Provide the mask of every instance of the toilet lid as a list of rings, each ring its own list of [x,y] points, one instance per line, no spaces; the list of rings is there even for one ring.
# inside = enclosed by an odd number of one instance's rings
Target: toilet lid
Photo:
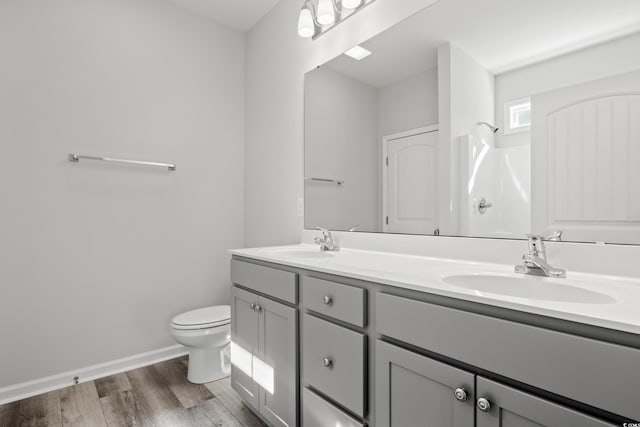
[[[175,316],[170,324],[177,329],[199,329],[224,325],[230,323],[230,305],[222,305],[220,306],[213,306],[194,310]]]

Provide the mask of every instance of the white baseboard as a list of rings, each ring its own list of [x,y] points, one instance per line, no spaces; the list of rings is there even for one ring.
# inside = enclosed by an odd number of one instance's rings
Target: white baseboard
[[[16,401],[65,387],[75,384],[74,377],[78,377],[78,383],[86,382],[160,362],[188,354],[188,350],[181,344],[172,346],[115,360],[108,362],[91,366],[46,377],[0,388],[0,405]]]

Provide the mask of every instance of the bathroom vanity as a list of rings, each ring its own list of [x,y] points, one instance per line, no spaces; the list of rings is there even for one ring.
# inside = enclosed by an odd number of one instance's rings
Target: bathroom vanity
[[[633,279],[615,279],[576,273],[563,280],[513,274],[511,266],[344,249],[335,253],[320,252],[316,245],[232,250],[232,341],[243,348],[238,362],[238,353],[232,353],[232,386],[249,406],[273,426],[419,426],[612,426],[640,419],[640,320],[632,301],[639,301],[640,283]],[[512,280],[521,289],[540,284],[539,294],[509,295],[501,282]],[[258,372],[240,369],[244,349],[258,358]],[[553,285],[560,290],[554,297]],[[498,283],[493,290],[488,283]]]
[[[304,78],[304,219],[303,241],[319,244],[232,251],[233,337],[238,355],[232,384],[254,410],[272,425],[313,427],[522,426],[612,426],[640,419],[640,286],[636,251],[615,244],[640,245],[640,185],[638,140],[640,136],[640,34],[630,22],[640,15],[638,1],[624,1],[612,8],[605,2],[591,2],[577,14],[571,2],[509,2],[450,0],[437,2],[365,41],[346,25],[338,31],[345,44],[316,42],[319,63],[309,61]],[[343,248],[332,237],[332,231],[364,248],[419,254],[405,255]],[[347,57],[355,40],[372,55],[361,62]],[[548,262],[540,235],[557,243]],[[396,235],[379,240],[375,233]],[[555,277],[535,277],[532,271]],[[454,236],[474,239],[451,241]]]

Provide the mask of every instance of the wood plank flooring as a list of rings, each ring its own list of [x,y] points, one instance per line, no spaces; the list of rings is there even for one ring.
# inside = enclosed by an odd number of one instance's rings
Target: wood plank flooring
[[[187,357],[182,357],[93,381],[80,384],[23,400],[0,406],[0,427],[60,427],[64,426],[83,427],[121,427],[125,426],[158,427],[203,427],[207,426],[252,427],[267,426],[243,404],[238,395],[231,389],[229,378],[202,385],[191,384],[187,380]]]

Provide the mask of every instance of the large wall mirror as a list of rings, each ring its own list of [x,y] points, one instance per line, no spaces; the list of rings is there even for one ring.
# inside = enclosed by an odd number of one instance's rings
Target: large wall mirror
[[[561,229],[565,241],[640,244],[640,0],[524,1],[498,0],[442,0],[360,45],[358,50],[341,55],[305,74],[305,228],[321,226],[334,230],[348,230],[359,225],[356,231],[500,238],[522,238],[530,232],[546,235]]]

